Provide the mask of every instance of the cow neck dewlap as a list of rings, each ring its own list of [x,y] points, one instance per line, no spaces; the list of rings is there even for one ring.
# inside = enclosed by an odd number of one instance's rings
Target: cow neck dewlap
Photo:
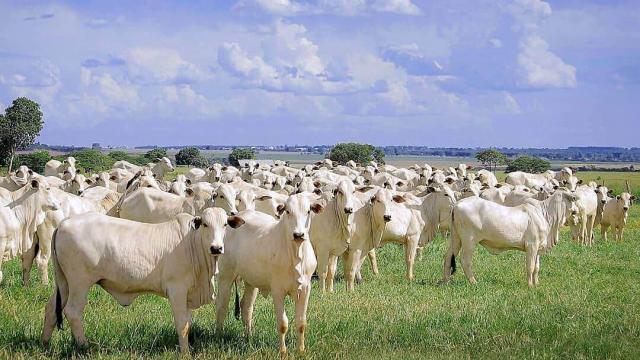
[[[192,264],[193,280],[194,282],[192,287],[189,291],[189,308],[194,309],[210,302],[215,298],[215,289],[214,276],[216,268],[216,259],[208,253],[201,236],[200,232],[190,226],[189,229],[183,241],[187,243],[191,266]]]
[[[292,239],[292,234],[287,234],[287,228],[284,224],[284,219],[277,224],[281,227],[281,238],[286,249],[287,258],[285,261],[290,261],[292,267],[298,290],[302,290],[304,284],[308,282],[309,280],[304,272],[304,267],[308,260],[307,257],[307,253],[305,250],[308,240],[303,240],[300,244]],[[315,255],[312,251],[312,256],[316,256]]]
[[[369,219],[370,233],[370,242],[371,242],[369,250],[377,248],[381,244],[383,234],[386,227],[386,223],[380,224],[376,219],[374,215],[373,205],[369,203],[365,205],[366,209],[366,215]]]
[[[348,244],[352,243],[351,242],[351,230],[349,225],[348,220],[349,215],[344,212],[344,209],[340,211],[338,202],[335,196],[331,201],[332,203],[331,208],[334,213],[334,217],[340,232],[343,240]]]
[[[543,215],[549,226],[549,231],[547,239],[546,249],[550,249],[557,243],[559,235],[560,228],[566,216],[566,208],[564,205],[563,195],[560,191],[545,200],[539,202],[539,207]]]

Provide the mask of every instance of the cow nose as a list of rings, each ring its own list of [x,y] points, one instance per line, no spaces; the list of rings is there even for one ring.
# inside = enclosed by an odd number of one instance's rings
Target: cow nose
[[[82,195],[83,191],[81,190],[79,190],[78,193],[78,195]]]
[[[230,215],[234,216],[238,214],[238,212],[236,211],[232,211],[231,210]]]
[[[383,217],[385,222],[390,222],[391,220],[391,215],[384,215],[384,217]]]
[[[217,246],[213,245],[210,247],[210,251],[212,255],[219,255],[223,254],[223,247],[221,246]]]
[[[630,208],[626,206],[622,208],[624,209],[622,210],[626,211]]]
[[[216,176],[215,179],[216,182],[220,181],[220,177]]]
[[[577,213],[577,211],[576,210],[572,210],[572,215],[576,215]]]
[[[601,200],[601,203],[604,204],[606,203],[606,200]]]
[[[351,214],[353,213],[353,209],[350,207],[345,207],[344,211],[345,211],[346,214]]]
[[[294,232],[293,235],[294,239],[297,240],[303,240],[304,238],[304,234],[300,232]]]

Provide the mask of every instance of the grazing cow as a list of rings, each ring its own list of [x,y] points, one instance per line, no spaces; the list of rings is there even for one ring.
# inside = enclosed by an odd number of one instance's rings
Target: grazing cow
[[[628,211],[632,203],[636,198],[631,192],[627,181],[627,191],[622,193],[614,198],[608,200],[604,206],[601,224],[601,235],[603,240],[607,241],[607,232],[610,226],[613,230],[615,240],[619,241],[623,240],[624,227],[626,226],[628,215]]]
[[[312,203],[306,194],[297,194],[289,197],[279,209],[282,218],[278,221],[267,215],[254,211],[244,211],[240,216],[247,222],[240,230],[228,232],[225,238],[226,250],[219,262],[219,292],[216,302],[216,318],[218,331],[222,330],[227,313],[232,284],[241,279],[244,283],[244,292],[240,306],[246,334],[250,336],[252,329],[252,316],[254,303],[259,290],[264,296],[271,293],[276,315],[278,332],[280,336],[280,353],[286,353],[285,337],[288,327],[288,321],[285,311],[285,299],[287,295],[292,297],[295,302],[296,327],[298,334],[298,350],[303,353],[306,324],[306,315],[311,286],[311,277],[316,267],[316,261],[309,235],[312,218],[311,212],[318,214],[324,209],[320,203]]]
[[[515,171],[510,173],[506,177],[505,182],[513,186],[520,185],[524,185],[530,188],[535,189],[540,189],[546,186],[553,178],[550,173],[536,174],[532,174],[520,171]]]
[[[462,264],[465,275],[472,284],[477,283],[472,270],[472,256],[476,245],[481,244],[492,253],[496,254],[506,250],[518,250],[526,252],[526,263],[528,282],[529,286],[534,286],[538,284],[539,262],[539,254],[550,250],[558,241],[560,228],[565,222],[569,215],[578,213],[575,203],[578,197],[567,191],[557,191],[553,196],[543,201],[530,199],[525,204],[515,207],[506,207],[481,198],[472,197],[460,201],[453,207],[452,214],[451,235],[448,249],[444,261],[444,275],[443,282],[447,282],[450,276],[455,269],[455,257],[462,248]]]
[[[219,256],[224,252],[223,241],[227,224],[234,228],[241,226],[245,221],[238,216],[228,217],[222,209],[206,209],[200,218],[185,214],[177,215],[173,220],[159,224],[147,224],[96,214],[85,214],[63,221],[54,237],[54,260],[56,279],[56,288],[46,307],[42,339],[45,344],[49,342],[56,323],[61,326],[63,312],[69,322],[76,343],[82,347],[88,344],[83,328],[82,317],[89,289],[96,283],[108,292],[123,306],[131,304],[138,295],[152,293],[169,299],[182,353],[189,351],[188,335],[192,320],[191,311],[211,301],[214,288],[212,281]]]
[[[170,160],[166,157],[155,159],[152,166],[149,167],[154,176],[158,181],[162,181],[164,179],[164,175],[168,172],[171,172],[175,170]],[[136,165],[130,163],[124,160],[120,160],[115,162],[112,167],[114,169],[122,169],[127,171],[132,174],[135,174],[143,170],[143,167]]]
[[[326,291],[333,292],[333,282],[336,271],[338,257],[340,257],[349,247],[354,229],[353,222],[355,210],[359,203],[354,196],[355,188],[352,182],[343,180],[337,186],[328,197],[325,209],[322,213],[315,216],[312,221],[310,234],[317,260],[317,271],[320,282],[320,287],[323,293]]]

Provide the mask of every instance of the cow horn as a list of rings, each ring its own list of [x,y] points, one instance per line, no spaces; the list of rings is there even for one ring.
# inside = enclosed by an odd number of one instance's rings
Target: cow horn
[[[628,180],[625,180],[626,188],[627,192],[630,193],[631,193],[631,192]]]

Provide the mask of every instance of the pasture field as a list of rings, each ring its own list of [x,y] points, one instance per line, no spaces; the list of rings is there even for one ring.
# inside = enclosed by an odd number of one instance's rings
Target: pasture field
[[[290,358],[323,359],[352,358],[409,359],[434,358],[603,358],[636,359],[640,357],[640,206],[634,204],[630,211],[629,223],[622,243],[601,241],[598,228],[594,247],[583,247],[570,241],[567,229],[563,231],[562,241],[541,259],[540,285],[532,290],[526,286],[524,252],[508,252],[495,256],[479,247],[474,257],[474,269],[480,284],[472,287],[459,269],[449,285],[436,285],[441,276],[445,242],[439,238],[425,249],[423,259],[416,264],[416,282],[409,284],[405,279],[403,253],[397,245],[387,245],[379,251],[378,259],[381,274],[374,279],[367,262],[363,270],[364,283],[357,286],[354,293],[346,293],[340,273],[335,294],[320,295],[314,280],[308,315],[307,351],[303,356],[295,353],[295,335],[290,325],[288,340]],[[41,286],[36,270],[32,272],[32,285],[28,289],[21,286],[19,261],[14,260],[2,266],[6,277],[0,287],[0,358],[23,359],[71,357],[112,358],[174,358],[178,357],[176,336],[168,301],[154,296],[143,296],[126,308],[120,307],[112,297],[98,287],[93,287],[85,313],[85,327],[90,346],[86,351],[74,348],[68,324],[65,319],[64,330],[55,332],[50,348],[44,348],[39,342],[45,304],[54,288]],[[255,307],[254,334],[249,340],[244,337],[241,322],[229,316],[223,334],[214,333],[215,311],[213,303],[195,311],[191,343],[193,358],[277,358],[278,339],[271,299],[259,297]],[[637,194],[640,187],[640,174],[582,172],[579,177],[586,180],[602,179],[617,192],[623,188],[626,177]],[[287,302],[288,319],[293,319],[292,302]]]

